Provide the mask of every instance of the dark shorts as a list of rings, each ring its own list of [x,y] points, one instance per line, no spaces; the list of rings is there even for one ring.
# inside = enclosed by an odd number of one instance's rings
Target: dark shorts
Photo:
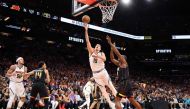
[[[118,90],[117,97],[124,98],[132,98],[133,96],[132,87],[130,81],[131,80],[120,80],[122,81],[118,81],[117,86],[118,86]]]
[[[40,98],[48,98],[49,97],[48,90],[45,84],[43,83],[34,83],[32,86],[31,97],[37,98],[36,97],[39,92]]]

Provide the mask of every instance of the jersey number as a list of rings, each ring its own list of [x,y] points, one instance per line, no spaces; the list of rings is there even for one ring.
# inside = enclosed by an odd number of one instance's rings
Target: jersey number
[[[97,63],[97,59],[94,58],[93,61],[93,63]]]
[[[18,75],[16,75],[18,79],[19,77],[19,80],[22,76],[22,74],[17,74]]]
[[[35,74],[35,78],[38,79],[40,79],[42,75],[42,72],[41,71],[37,71]]]

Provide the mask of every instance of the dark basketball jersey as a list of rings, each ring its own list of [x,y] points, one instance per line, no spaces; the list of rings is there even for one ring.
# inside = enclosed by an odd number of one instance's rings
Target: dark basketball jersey
[[[122,97],[127,98],[125,97],[129,98],[134,96],[133,95],[130,81],[129,78],[130,80],[129,75],[129,68],[127,67],[125,68],[119,68],[118,75],[118,79],[117,83],[118,87],[118,92],[117,96],[120,97]]]
[[[41,83],[45,83],[46,75],[44,70],[42,69],[37,69],[35,70],[34,71],[34,78],[33,82],[36,83],[40,82]]]
[[[128,79],[129,79],[129,68],[127,67],[125,68],[119,68],[118,73],[119,80],[122,81]]]

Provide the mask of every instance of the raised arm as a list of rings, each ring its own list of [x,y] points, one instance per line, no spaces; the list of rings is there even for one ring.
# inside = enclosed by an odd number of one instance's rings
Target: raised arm
[[[125,59],[120,53],[113,43],[112,44],[111,39],[108,35],[107,38],[106,38],[108,42],[108,43],[111,47],[112,51],[116,54],[122,64],[127,64],[126,60]]]
[[[14,75],[13,73],[16,68],[16,66],[15,65],[11,65],[9,69],[6,74],[7,77],[10,77]]]
[[[115,64],[115,65],[119,67],[119,61],[115,59],[114,54],[112,48],[111,48],[110,52],[110,56],[111,62]]]
[[[86,24],[84,24],[85,32],[85,38],[87,46],[88,51],[91,56],[92,52],[93,54],[94,48],[92,48],[89,38],[88,31],[88,25]]]

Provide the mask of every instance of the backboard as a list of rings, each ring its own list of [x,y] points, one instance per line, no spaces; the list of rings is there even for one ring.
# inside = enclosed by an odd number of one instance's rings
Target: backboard
[[[102,1],[104,0],[72,0],[72,15],[75,16],[81,15],[83,13],[96,7],[96,3],[97,4]]]

